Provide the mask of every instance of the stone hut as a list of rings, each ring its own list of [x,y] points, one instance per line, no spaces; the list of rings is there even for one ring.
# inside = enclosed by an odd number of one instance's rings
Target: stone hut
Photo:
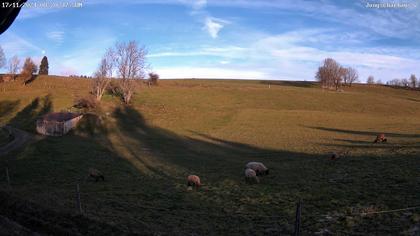
[[[65,134],[75,127],[82,117],[83,115],[78,113],[64,112],[56,112],[50,113],[45,115],[41,118],[37,120],[36,124],[36,128],[37,132],[44,135],[53,136],[61,136]]]

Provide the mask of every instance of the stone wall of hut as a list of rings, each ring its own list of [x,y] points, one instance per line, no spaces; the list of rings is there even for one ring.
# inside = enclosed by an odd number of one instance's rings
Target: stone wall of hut
[[[37,132],[44,135],[53,136],[62,136],[67,133],[73,128],[75,127],[82,117],[82,115],[76,117],[75,118],[64,121],[50,121],[41,119],[37,121],[36,128]]]

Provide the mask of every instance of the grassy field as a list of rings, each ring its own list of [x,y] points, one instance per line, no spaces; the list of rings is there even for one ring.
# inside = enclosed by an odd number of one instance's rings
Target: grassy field
[[[138,86],[132,105],[124,106],[118,98],[106,94],[96,115],[86,115],[76,130],[63,137],[38,137],[23,149],[0,159],[0,166],[9,166],[12,188],[7,188],[4,177],[1,181],[3,190],[15,197],[29,201],[41,208],[64,214],[76,214],[75,199],[75,185],[80,182],[82,205],[86,217],[93,221],[109,225],[127,234],[238,235],[292,234],[296,202],[302,200],[302,231],[305,236],[320,232],[338,235],[353,235],[370,234],[383,235],[398,234],[413,235],[420,226],[420,209],[391,213],[360,215],[367,212],[384,211],[420,205],[420,92],[377,86],[356,85],[341,92],[323,90],[313,83],[221,80],[165,80],[156,87]],[[0,84],[0,125],[10,124],[33,133],[37,117],[48,112],[69,109],[76,98],[86,96],[89,91],[90,80],[53,77],[41,77],[26,86],[10,83]],[[262,161],[273,171],[257,185],[246,185],[243,176],[243,167],[249,161]],[[185,182],[187,174],[198,174],[204,185],[200,191],[187,192]],[[90,166],[105,173],[105,182],[96,183],[85,179]],[[329,152],[347,151],[350,155],[335,161],[329,160]],[[378,132],[386,133],[388,140],[387,144],[372,144]],[[52,232],[38,225],[35,229],[41,232]],[[88,230],[86,234],[95,234],[96,229]],[[11,219],[19,219],[10,212]]]

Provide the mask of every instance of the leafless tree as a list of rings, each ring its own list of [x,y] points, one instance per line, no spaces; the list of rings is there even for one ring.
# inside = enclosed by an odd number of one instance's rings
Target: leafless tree
[[[351,67],[347,67],[349,68],[345,68],[343,79],[343,81],[344,85],[349,86],[350,86],[355,82],[358,80],[358,74],[357,70]]]
[[[404,78],[402,79],[401,80],[401,86],[406,87],[408,88],[410,85],[410,83],[408,79]]]
[[[19,58],[16,55],[9,59],[8,66],[8,71],[11,75],[13,79],[15,79],[16,75],[20,69],[21,63]]]
[[[6,57],[4,53],[3,49],[0,45],[0,68],[4,68],[2,67],[6,66],[6,61],[7,63]]]
[[[144,79],[145,63],[145,57],[147,53],[145,47],[140,47],[136,41],[129,41],[128,43],[122,42],[117,42],[115,46],[115,61],[118,74],[120,77],[120,87],[123,94],[123,100],[127,105],[130,101],[134,92],[134,85],[132,81],[135,79]]]
[[[375,82],[374,78],[371,74],[367,79],[366,83],[370,85],[373,85]]]
[[[108,86],[110,82],[112,77],[115,59],[115,55],[113,50],[110,47],[102,58],[99,66],[97,70],[94,75],[92,86],[92,92],[94,95],[97,101],[100,101]]]
[[[325,59],[322,66],[318,68],[318,70],[315,77],[321,84],[323,88],[335,88],[337,91],[340,87],[345,73],[346,73],[346,69],[344,68],[332,58],[329,58]]]
[[[418,85],[418,80],[414,74],[412,74],[409,79],[410,81],[410,85],[412,88],[416,88]]]
[[[376,84],[381,85],[383,84],[382,80],[378,79],[376,82]]]

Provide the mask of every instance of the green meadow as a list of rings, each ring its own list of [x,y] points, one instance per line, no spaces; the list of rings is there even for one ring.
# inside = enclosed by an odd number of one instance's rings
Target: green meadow
[[[371,86],[357,84],[340,92],[321,89],[317,83],[308,82],[228,80],[160,80],[158,86],[149,87],[138,82],[132,104],[126,107],[119,98],[108,94],[104,96],[99,107],[86,114],[76,129],[62,137],[45,137],[35,134],[35,120],[44,114],[54,111],[73,110],[74,100],[89,95],[90,80],[40,75],[35,81],[25,86],[14,82],[0,84],[0,125],[8,124],[34,134],[33,139],[24,147],[0,158],[0,189],[13,198],[31,205],[31,211],[51,212],[58,217],[29,218],[12,211],[13,202],[0,204],[5,216],[36,232],[50,234],[59,233],[96,235],[109,226],[109,234],[198,235],[290,235],[293,231],[297,201],[302,201],[302,235],[367,235],[412,235],[416,227],[420,227],[420,209],[391,212],[380,212],[420,205],[420,92],[377,85]],[[244,180],[244,165],[250,161],[262,161],[270,170],[270,174],[261,178],[261,184],[247,184]],[[203,185],[198,191],[187,191],[186,178],[190,174],[199,175]],[[95,182],[87,177],[89,168],[96,168],[105,174],[105,182]],[[83,216],[79,216],[75,203],[76,184],[80,185]],[[373,144],[377,133],[385,133],[388,143]],[[346,156],[333,161],[330,157],[332,152],[347,152]],[[3,170],[8,166],[12,186],[7,185]],[[0,145],[7,138],[0,132]],[[65,224],[61,220],[63,215],[69,216]]]

